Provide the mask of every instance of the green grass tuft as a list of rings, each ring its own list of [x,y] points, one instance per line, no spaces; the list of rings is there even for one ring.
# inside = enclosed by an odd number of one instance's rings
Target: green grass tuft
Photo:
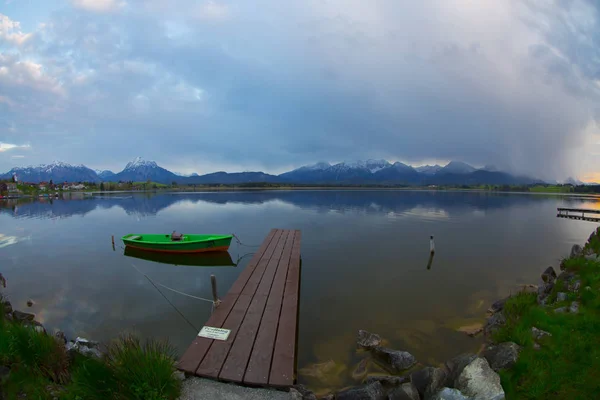
[[[180,392],[180,381],[173,375],[175,370],[174,359],[175,352],[168,343],[150,340],[143,344],[136,336],[128,335],[120,338],[110,346],[108,354],[108,364],[114,372],[118,380],[124,384],[123,390],[130,399],[165,400],[177,398]]]

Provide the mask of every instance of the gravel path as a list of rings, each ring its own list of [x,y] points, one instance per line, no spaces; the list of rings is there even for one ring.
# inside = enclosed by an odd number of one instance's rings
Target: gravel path
[[[267,389],[261,389],[244,387],[233,384],[224,383],[195,377],[190,377],[183,382],[182,393],[179,400],[290,400],[289,394],[285,392]]]

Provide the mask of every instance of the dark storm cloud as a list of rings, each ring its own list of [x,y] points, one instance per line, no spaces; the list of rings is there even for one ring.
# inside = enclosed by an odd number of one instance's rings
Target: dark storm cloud
[[[222,2],[85,0],[75,2],[75,7],[58,7],[36,32],[16,32],[31,35],[24,44],[16,41],[14,23],[0,33],[0,142],[32,146],[25,152],[16,148],[0,153],[0,170],[9,169],[16,161],[7,155],[23,155],[22,164],[48,162],[54,159],[116,169],[138,154],[180,171],[260,168],[272,172],[320,160],[335,161],[365,158],[384,158],[418,163],[426,159],[458,159],[480,165],[488,164],[550,178],[590,172],[600,167],[596,155],[599,84],[599,9],[588,1],[533,1],[484,2],[476,5],[459,0],[411,3],[309,2],[283,5],[272,1],[260,1],[247,5]]]

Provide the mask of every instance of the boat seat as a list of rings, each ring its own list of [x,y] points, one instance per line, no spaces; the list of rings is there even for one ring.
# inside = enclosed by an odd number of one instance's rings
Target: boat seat
[[[141,236],[133,236],[128,238],[131,240],[140,240],[141,238]]]
[[[171,235],[171,240],[174,241],[183,241],[184,237],[184,235],[176,232],[177,231],[173,231],[173,233]]]

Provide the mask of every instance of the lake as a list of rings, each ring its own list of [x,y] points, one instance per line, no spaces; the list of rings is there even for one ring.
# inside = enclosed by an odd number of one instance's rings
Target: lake
[[[35,301],[31,310],[48,329],[61,328],[69,337],[82,336],[105,342],[126,331],[169,340],[182,354],[209,316],[212,304],[162,289],[171,306],[142,274],[161,284],[196,297],[211,298],[210,275],[215,273],[222,297],[250,260],[253,247],[232,244],[228,257],[210,261],[208,266],[177,266],[124,255],[120,237],[128,233],[235,233],[245,245],[259,245],[272,228],[302,229],[302,270],[298,354],[299,381],[320,391],[352,384],[352,370],[362,357],[354,348],[357,329],[379,333],[390,347],[410,351],[424,364],[438,364],[464,351],[477,351],[483,341],[456,331],[458,327],[482,320],[490,303],[518,290],[520,284],[539,283],[542,270],[552,264],[557,270],[560,259],[568,255],[572,244],[583,244],[597,224],[556,218],[556,207],[600,208],[600,204],[589,198],[516,194],[377,190],[261,191],[124,195],[17,201],[0,201],[0,271],[8,281],[6,292],[16,308],[27,312],[27,299]],[[435,236],[436,254],[428,270],[430,234]],[[111,245],[111,234],[117,239],[116,252]],[[369,372],[379,372],[378,366],[370,364]]]

